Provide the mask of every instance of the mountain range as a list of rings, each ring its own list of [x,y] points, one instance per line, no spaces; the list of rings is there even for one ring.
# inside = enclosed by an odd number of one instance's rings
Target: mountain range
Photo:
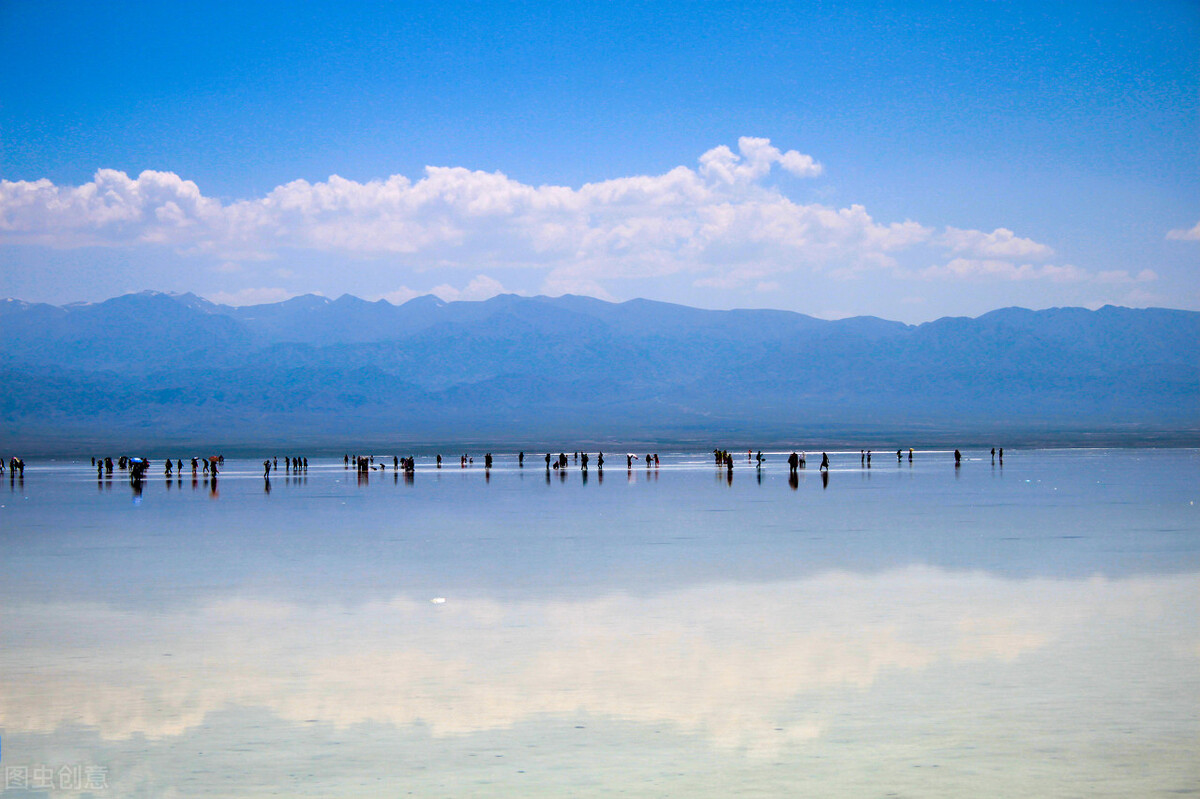
[[[141,292],[94,303],[59,306],[0,300],[0,451],[91,454],[91,449],[197,447],[253,452],[300,447],[316,452],[375,447],[419,450],[446,445],[572,449],[589,444],[657,442],[690,446],[873,446],[879,449],[937,444],[1040,443],[1197,443],[1200,439],[1200,313],[1168,309],[1004,308],[976,318],[945,318],[914,326],[866,316],[828,321],[782,310],[713,311],[645,300],[612,303],[585,297],[498,296],[482,302],[448,302],[426,295],[402,304],[308,295],[277,303],[242,307],[217,305],[194,295]]]

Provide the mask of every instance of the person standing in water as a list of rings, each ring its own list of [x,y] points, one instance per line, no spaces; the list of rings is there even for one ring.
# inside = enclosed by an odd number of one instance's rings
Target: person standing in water
[[[827,453],[823,452],[820,466],[818,471],[828,471],[829,467],[829,461]]]

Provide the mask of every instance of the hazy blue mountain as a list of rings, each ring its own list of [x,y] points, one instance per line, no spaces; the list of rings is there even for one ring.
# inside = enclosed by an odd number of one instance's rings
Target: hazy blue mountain
[[[143,292],[98,303],[61,306],[0,301],[2,445],[60,450],[110,443],[347,446],[352,442],[396,443],[470,441],[552,446],[554,442],[646,440],[769,443],[844,441],[886,447],[941,441],[1034,440],[1195,442],[1200,430],[1200,313],[1160,309],[1001,309],[976,318],[947,318],[915,326],[867,317],[826,321],[790,312],[763,310],[710,311],[644,300],[613,304],[586,297],[498,297],[482,302],[447,302],[424,296],[398,306],[344,296],[335,300],[310,295],[274,304],[234,308],[190,296]]]

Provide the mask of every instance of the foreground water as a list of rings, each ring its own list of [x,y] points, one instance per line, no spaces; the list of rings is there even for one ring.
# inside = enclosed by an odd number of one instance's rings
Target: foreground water
[[[501,455],[495,468],[435,468],[420,459],[412,481],[389,470],[361,480],[339,461],[311,462],[306,476],[273,475],[268,492],[260,462],[228,462],[217,483],[151,476],[138,495],[121,475],[99,483],[87,463],[29,463],[24,480],[4,478],[0,498],[0,762],[6,773],[0,796],[192,797],[347,796],[1142,796],[1200,792],[1200,457],[1196,450],[1007,451],[1003,467],[972,451],[956,471],[950,453],[919,453],[913,464],[880,454],[863,470],[857,452],[835,454],[827,482],[811,466],[791,484],[783,454],[771,454],[762,472],[739,460],[731,479],[704,455],[664,455],[659,469],[624,468],[624,453],[610,453],[605,473],[555,472]]]

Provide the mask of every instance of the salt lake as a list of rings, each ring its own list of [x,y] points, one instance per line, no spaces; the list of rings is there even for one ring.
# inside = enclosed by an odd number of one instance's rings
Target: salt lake
[[[421,456],[411,478],[390,468],[361,477],[337,458],[311,458],[307,473],[262,475],[261,460],[227,461],[215,486],[202,475],[163,479],[159,460],[138,492],[121,472],[99,482],[89,462],[29,461],[24,477],[0,482],[0,763],[6,774],[1,796],[194,797],[325,796],[1149,796],[1200,792],[1200,450],[1008,450],[1001,466],[984,450],[967,450],[957,470],[951,452],[875,453],[869,470],[854,451],[830,453],[832,468],[823,480],[815,452],[793,482],[783,453],[771,452],[761,470],[738,455],[732,474],[713,466],[711,453],[662,453],[658,469],[607,451],[605,469],[546,471],[540,454],[498,453],[495,468],[459,468],[457,451],[440,468]]]

